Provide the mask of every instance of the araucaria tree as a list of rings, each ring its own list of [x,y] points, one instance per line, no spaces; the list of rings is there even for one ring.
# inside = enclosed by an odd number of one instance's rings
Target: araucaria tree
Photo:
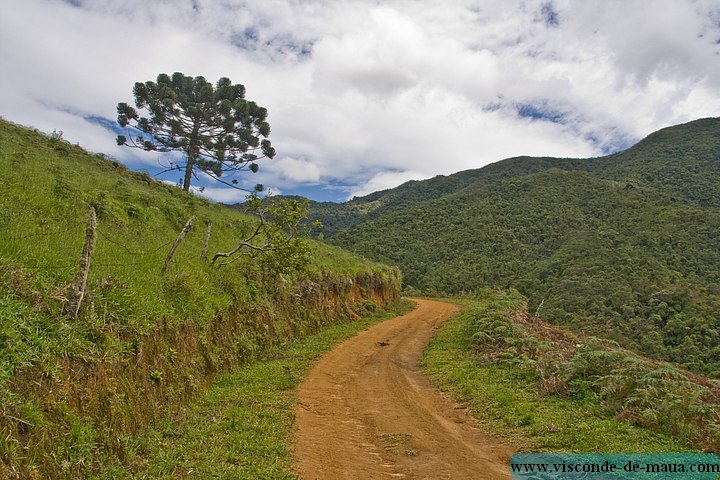
[[[275,151],[267,137],[271,131],[267,120],[267,110],[253,102],[245,99],[245,86],[232,83],[230,79],[223,77],[214,86],[201,76],[191,77],[176,71],[172,76],[159,74],[156,82],[135,83],[133,90],[136,108],[122,102],[117,105],[119,126],[135,129],[134,135],[116,137],[118,144],[159,152],[180,151],[185,154],[185,161],[178,163],[172,163],[169,170],[184,170],[183,189],[188,192],[193,176],[197,177],[198,169],[224,184],[238,188],[238,180],[227,181],[222,177],[225,173],[246,170],[256,172],[258,168],[257,160],[274,157]],[[146,110],[149,116],[140,116],[137,110]]]

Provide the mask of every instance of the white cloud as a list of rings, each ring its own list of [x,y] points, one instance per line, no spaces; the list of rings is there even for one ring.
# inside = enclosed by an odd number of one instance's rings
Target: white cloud
[[[420,172],[405,171],[401,172],[380,172],[373,176],[373,177],[351,193],[348,197],[348,200],[356,196],[363,196],[374,192],[393,188],[411,180],[421,180],[427,178],[429,178]]]
[[[248,193],[237,189],[216,187],[206,187],[202,188],[195,187],[191,187],[192,192],[199,196],[221,203],[232,204],[244,202],[248,194]]]
[[[447,2],[400,0],[383,2],[314,0],[310,1],[270,0],[261,2],[194,0],[167,2],[88,0],[73,3],[47,0],[28,0],[16,3],[0,17],[0,116],[47,131],[62,130],[68,141],[149,167],[163,161],[158,154],[144,154],[115,146],[113,134],[86,119],[91,115],[114,119],[117,101],[132,101],[132,85],[176,70],[214,80],[224,75],[247,86],[248,97],[267,107],[277,159],[264,162],[258,175],[241,178],[244,188],[257,181],[277,190],[327,182],[346,185],[355,194],[388,187],[393,182],[474,168],[514,155],[592,156],[640,138],[658,128],[720,113],[720,7],[714,0],[653,0],[588,2],[533,0]]]
[[[248,195],[248,192],[232,188],[214,187],[203,187],[191,186],[190,191],[196,195],[219,203],[232,204],[241,203],[245,201]],[[174,186],[179,189],[183,188],[178,183],[168,180],[162,180],[163,183]]]
[[[264,167],[269,173],[274,174],[275,178],[283,179],[292,184],[303,183],[316,183],[320,181],[321,176],[319,168],[315,165],[303,158],[294,158],[286,156],[270,161],[266,162]]]

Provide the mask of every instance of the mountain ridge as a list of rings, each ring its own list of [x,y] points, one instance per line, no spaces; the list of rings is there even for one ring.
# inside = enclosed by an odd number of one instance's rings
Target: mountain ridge
[[[657,131],[627,150],[607,156],[587,159],[513,157],[479,169],[407,184],[334,206],[313,204],[312,217],[324,223],[326,240],[379,261],[395,264],[403,270],[406,288],[427,293],[462,293],[486,287],[516,288],[529,298],[532,310],[542,309],[550,321],[592,331],[647,354],[676,362],[705,374],[720,375],[720,321],[715,317],[720,308],[720,149],[720,118],[707,118]]]
[[[687,142],[687,131],[691,130],[695,136],[702,135],[705,141],[718,142],[720,118],[705,118],[683,124],[664,128],[652,133],[628,149],[605,156],[585,158],[568,158],[517,156],[498,161],[480,168],[465,170],[448,175],[440,175],[424,180],[412,180],[397,187],[376,192],[338,204],[331,202],[311,202],[314,215],[324,224],[325,237],[331,237],[340,230],[368,219],[399,210],[409,205],[451,194],[479,183],[488,183],[505,178],[522,176],[551,168],[588,171],[608,180],[623,181],[630,184],[629,188],[655,188],[662,179],[667,183],[665,187],[674,186],[672,191],[687,201],[720,207],[720,186],[708,185],[709,180],[690,170],[683,171],[672,163],[659,164],[655,170],[644,172],[646,176],[639,175],[645,166],[637,164],[638,150],[658,149],[658,145],[668,145],[665,151],[656,152],[659,158],[669,159],[677,158],[676,154]],[[668,175],[679,174],[704,188],[699,192],[688,192],[680,185],[668,182]],[[713,157],[694,157],[706,161],[700,165],[691,165],[692,169],[713,167],[713,171],[720,173],[720,165],[711,163],[720,151],[718,146]],[[652,174],[653,178],[646,177]]]

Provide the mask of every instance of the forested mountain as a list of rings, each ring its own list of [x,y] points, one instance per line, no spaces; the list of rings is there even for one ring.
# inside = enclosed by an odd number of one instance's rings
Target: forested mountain
[[[622,344],[711,375],[720,376],[720,130],[720,118],[700,120],[656,132],[626,151],[594,159],[512,158],[478,169],[407,184],[341,204],[313,204],[313,217],[322,221],[326,240],[378,260],[398,265],[404,272],[406,285],[427,292],[456,293],[486,286],[515,287],[530,299],[532,309],[553,322],[567,324],[617,340]]]
[[[653,188],[657,193],[676,200],[708,206],[720,207],[720,181],[714,175],[720,174],[720,163],[717,158],[720,147],[720,119],[710,118],[668,128],[655,132],[630,149],[609,156],[587,159],[577,159],[542,157],[515,157],[491,164],[483,168],[463,171],[447,176],[440,175],[424,181],[410,181],[393,189],[376,192],[362,197],[356,197],[343,204],[328,202],[313,202],[313,213],[323,223],[325,237],[331,237],[340,230],[367,220],[391,213],[451,194],[470,186],[487,185],[499,180],[517,178],[554,168],[569,170],[587,171],[600,178],[622,182],[629,188]]]

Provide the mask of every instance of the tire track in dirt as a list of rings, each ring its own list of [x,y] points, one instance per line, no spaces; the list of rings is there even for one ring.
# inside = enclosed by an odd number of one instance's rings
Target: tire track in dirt
[[[434,329],[444,320],[457,313],[458,307],[445,303],[417,299],[418,308],[411,313],[381,323],[344,342],[321,359],[299,387],[299,402],[295,410],[296,417],[294,450],[296,471],[301,479],[488,479],[509,479],[508,462],[513,449],[482,433],[468,413],[434,388],[419,370],[419,358]]]

